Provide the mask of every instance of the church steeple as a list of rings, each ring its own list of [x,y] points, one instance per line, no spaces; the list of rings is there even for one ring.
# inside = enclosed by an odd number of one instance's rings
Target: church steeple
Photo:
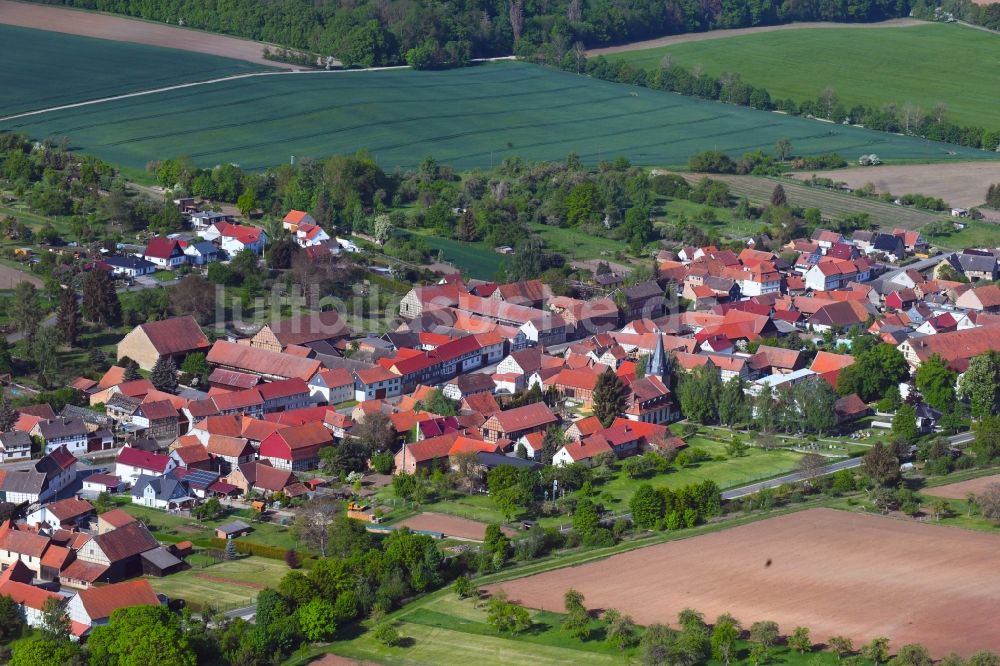
[[[657,340],[656,347],[647,367],[646,374],[661,378],[665,378],[667,371],[667,361],[663,343],[662,334],[657,333]]]

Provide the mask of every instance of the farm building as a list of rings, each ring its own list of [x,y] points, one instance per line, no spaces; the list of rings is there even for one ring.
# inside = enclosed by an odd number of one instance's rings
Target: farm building
[[[196,352],[207,352],[212,346],[193,317],[188,315],[141,324],[131,331],[117,345],[117,356],[119,360],[126,357],[131,358],[144,370],[151,371],[158,359],[168,357],[172,358],[179,367],[188,354]]]

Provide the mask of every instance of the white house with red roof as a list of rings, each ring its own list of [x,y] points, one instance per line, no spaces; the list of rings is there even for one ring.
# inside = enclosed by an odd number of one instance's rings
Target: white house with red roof
[[[300,225],[306,224],[309,225],[315,225],[318,223],[308,212],[292,209],[286,215],[283,219],[283,228],[293,234],[296,232]]]
[[[145,605],[159,606],[162,602],[145,579],[140,579],[81,590],[67,604],[66,611],[73,625],[73,634],[79,636],[88,632],[92,627],[107,624],[112,613],[121,608]]]
[[[175,468],[177,464],[176,460],[168,456],[145,451],[127,446],[122,448],[116,458],[115,475],[130,484],[134,484],[142,474],[158,477],[163,475]]]
[[[221,222],[213,225],[202,234],[204,239],[218,242],[222,250],[232,257],[244,249],[249,249],[256,254],[262,254],[267,241],[267,235],[263,230],[257,227],[235,224],[227,222]]]
[[[354,399],[355,381],[351,372],[345,368],[324,369],[319,370],[309,381],[309,386],[311,390],[313,401],[334,405]]]
[[[375,366],[371,368],[354,371],[355,385],[355,400],[359,402],[376,399],[381,399],[398,396],[402,391],[402,377],[393,373],[381,366]]]
[[[187,262],[187,258],[179,241],[163,237],[153,237],[148,243],[142,254],[142,258],[154,264],[159,268],[172,269],[181,266]]]

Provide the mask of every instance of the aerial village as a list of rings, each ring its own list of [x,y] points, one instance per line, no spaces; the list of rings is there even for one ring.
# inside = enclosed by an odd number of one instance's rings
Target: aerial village
[[[13,429],[0,435],[0,512],[0,591],[22,606],[28,625],[41,626],[47,599],[63,599],[77,640],[124,606],[174,603],[149,583],[187,570],[196,550],[232,551],[265,518],[287,526],[311,499],[327,496],[349,501],[349,514],[374,530],[393,529],[371,486],[391,484],[395,475],[429,475],[435,470],[470,469],[470,492],[486,492],[486,478],[493,469],[589,466],[656,452],[675,455],[689,445],[669,426],[685,418],[675,379],[688,373],[717,373],[722,382],[738,381],[748,400],[810,383],[837,389],[839,375],[856,361],[849,348],[852,335],[865,331],[901,351],[912,373],[934,356],[962,375],[973,357],[1000,348],[1000,294],[997,252],[984,250],[931,254],[918,231],[858,231],[849,237],[824,229],[789,243],[780,254],[756,249],[752,241],[739,253],[710,246],[658,252],[654,277],[640,281],[610,269],[596,274],[590,300],[555,295],[538,279],[499,284],[447,273],[401,298],[394,330],[381,334],[353,330],[334,309],[270,321],[247,336],[207,334],[191,315],[139,324],[117,344],[117,363],[99,378],[78,378],[72,386],[87,395],[88,407],[68,405],[58,412],[45,403],[19,408]],[[249,249],[261,253],[266,232],[218,213],[200,211],[193,199],[177,201],[194,233],[155,238],[133,255],[108,258],[105,269],[127,280],[189,264],[201,266]],[[207,505],[258,518],[234,518],[217,526],[208,549],[183,538],[161,539],[128,509],[138,507],[167,516],[195,516]],[[352,474],[353,490],[321,465],[327,452],[349,447],[353,439],[373,437],[364,422],[386,424],[389,436],[377,441],[380,468]],[[360,251],[352,241],[330,238],[305,211],[290,211],[283,223],[298,245],[316,256]],[[179,368],[195,354],[208,364],[207,385],[157,389],[149,377],[159,367]],[[837,429],[875,414],[878,406],[855,393],[839,393],[834,406]],[[922,431],[933,432],[943,414],[908,387]],[[602,383],[621,387],[615,413],[596,415],[593,403]]]

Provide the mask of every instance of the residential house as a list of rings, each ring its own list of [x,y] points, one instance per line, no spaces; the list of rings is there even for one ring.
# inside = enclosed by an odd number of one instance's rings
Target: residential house
[[[667,304],[664,291],[655,280],[648,280],[623,289],[616,290],[614,297],[616,304],[621,298],[621,306],[626,320],[631,320],[643,318],[654,319],[665,314]]]
[[[495,442],[501,439],[515,441],[528,433],[545,430],[550,426],[558,423],[558,419],[544,402],[538,402],[494,414],[484,423],[481,429],[484,439],[489,442]]]
[[[211,344],[194,318],[189,315],[140,324],[118,342],[117,356],[119,360],[125,357],[131,358],[144,370],[151,371],[158,360],[167,357],[172,358],[179,367],[188,354],[196,352],[206,352],[211,348]]]
[[[540,280],[527,280],[518,282],[499,285],[492,292],[489,297],[494,300],[535,308],[542,308],[552,297],[552,292],[549,286]]]
[[[203,266],[216,261],[219,259],[219,250],[213,243],[206,241],[188,243],[183,250],[184,254],[188,262],[195,266]]]
[[[33,572],[36,577],[40,576],[42,559],[50,544],[50,538],[39,533],[28,529],[18,529],[12,525],[10,520],[6,520],[0,527],[0,567],[7,568],[16,563],[20,563]]]
[[[16,563],[6,569],[0,577],[0,595],[8,597],[19,606],[21,616],[29,627],[40,629],[46,629],[45,615],[46,603],[51,599],[60,601],[64,598],[59,594],[31,584],[35,574],[22,564]]]
[[[132,256],[112,256],[103,259],[103,263],[111,268],[112,275],[119,277],[124,277],[133,278],[153,273],[156,271],[156,264],[140,257]]]
[[[119,452],[116,458],[115,475],[129,484],[134,484],[138,481],[139,477],[144,475],[157,477],[166,474],[177,467],[177,461],[169,456],[148,452],[129,446],[125,446]]]
[[[355,381],[355,392],[354,399],[358,402],[363,402],[367,400],[391,398],[400,395],[402,391],[402,378],[381,366],[376,366],[371,368],[362,370],[355,370],[353,374]]]
[[[75,529],[78,525],[87,521],[97,513],[91,502],[73,497],[65,499],[43,505],[26,516],[26,524],[34,526],[43,526],[54,529]]]
[[[245,492],[255,492],[267,497],[279,492],[295,494],[304,489],[297,476],[290,469],[278,469],[265,462],[250,462],[239,465],[224,480]]]
[[[141,474],[134,483],[132,491],[132,502],[144,506],[164,510],[170,510],[190,504],[194,499],[188,493],[181,481],[170,474],[159,476]]]
[[[145,435],[154,439],[159,442],[173,441],[179,434],[179,424],[180,416],[178,411],[168,399],[141,403],[130,418],[132,423],[145,431]]]
[[[0,433],[0,463],[5,463],[29,459],[31,455],[32,440],[28,433],[16,430]]]
[[[459,302],[459,296],[463,291],[461,285],[451,282],[413,288],[400,300],[400,316],[405,319],[416,319],[422,316],[424,312],[444,308],[457,306]]]
[[[497,442],[488,442],[466,436],[457,432],[453,432],[412,443],[405,443],[395,455],[395,465],[397,473],[413,474],[438,468],[448,469],[451,457],[463,454],[473,454],[481,452],[497,453],[499,448]]]
[[[311,397],[315,402],[335,405],[350,401],[355,399],[355,379],[351,372],[345,368],[338,368],[330,369],[322,368],[309,381],[309,386],[311,390]]]
[[[993,284],[968,289],[956,298],[955,305],[958,307],[979,312],[1000,312],[1000,287]]]
[[[951,367],[962,372],[967,368],[968,362],[972,357],[986,352],[1000,349],[1000,325],[959,330],[922,337],[910,337],[897,346],[912,367],[917,368],[931,356],[937,354]]]
[[[495,388],[495,384],[491,376],[483,373],[470,373],[460,375],[446,383],[442,389],[444,396],[454,400],[461,400],[466,397],[480,393],[492,393]]]
[[[246,438],[221,435],[210,435],[204,448],[211,457],[215,468],[223,475],[227,475],[240,466],[254,460],[256,456],[255,449]]]
[[[107,624],[112,613],[117,609],[138,606],[161,606],[161,602],[147,580],[140,579],[81,590],[68,601],[66,611],[72,623],[82,628],[82,633],[89,633],[90,628]]]
[[[320,448],[334,444],[332,434],[321,422],[311,422],[299,426],[289,427],[277,431],[263,440],[258,451],[259,458],[270,463],[277,469],[287,469],[297,471],[314,468],[318,465]]]
[[[87,453],[88,435],[88,430],[82,419],[61,417],[56,419],[41,421],[32,429],[30,435],[41,437],[44,441],[44,451],[47,455],[60,448],[64,448],[74,455],[81,455]]]
[[[68,485],[76,479],[76,470],[77,458],[62,446],[46,455],[29,468],[7,470],[0,480],[0,488],[3,492],[5,501],[16,504],[44,502],[55,496]]]
[[[935,270],[943,266],[948,265],[971,282],[984,281],[995,281],[1000,276],[997,257],[990,253],[973,250],[966,250],[961,253],[954,253],[948,256]]]
[[[311,389],[305,380],[296,377],[262,384],[255,389],[263,400],[262,409],[264,413],[280,412],[313,406],[315,403],[311,396]]]
[[[226,222],[213,224],[201,236],[206,240],[218,242],[221,248],[228,256],[232,257],[244,250],[249,250],[258,255],[262,254],[267,241],[267,235],[263,230],[257,227],[234,224]]]
[[[141,257],[162,269],[172,270],[186,263],[187,258],[179,241],[162,237],[154,237],[148,243]]]

